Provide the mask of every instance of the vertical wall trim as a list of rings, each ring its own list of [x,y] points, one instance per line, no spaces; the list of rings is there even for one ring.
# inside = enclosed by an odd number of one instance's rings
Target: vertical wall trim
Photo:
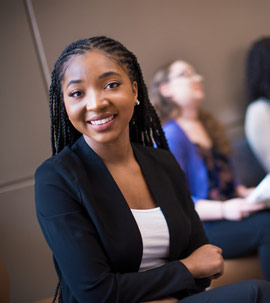
[[[30,0],[26,0],[26,5],[30,20],[32,28],[37,49],[39,58],[41,63],[42,70],[44,78],[45,79],[47,88],[49,88],[50,84],[50,73],[43,45],[38,26],[36,19],[35,13],[33,8],[32,1]]]
[[[26,6],[30,21],[31,25],[38,54],[38,55],[41,65],[42,72],[45,84],[46,84],[46,89],[47,91],[50,85],[50,74],[48,66],[47,60],[42,42],[38,26],[33,8],[31,0],[26,0]],[[11,182],[7,184],[0,184],[0,194],[28,187],[34,185],[34,180],[33,176],[29,176],[19,180],[14,180]]]

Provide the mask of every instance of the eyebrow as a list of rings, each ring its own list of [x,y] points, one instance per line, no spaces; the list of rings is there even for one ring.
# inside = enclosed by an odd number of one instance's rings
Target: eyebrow
[[[100,75],[98,78],[101,79],[105,78],[112,75],[122,76],[118,73],[113,71],[108,71],[110,72],[106,72]],[[68,83],[66,88],[67,88],[71,85],[75,83],[75,84],[80,83],[84,82],[82,81],[84,80],[70,80],[72,81],[68,81],[70,82]]]
[[[176,77],[184,75],[182,74],[189,73],[187,74],[191,73],[194,73],[194,70],[189,69],[185,69],[181,71],[176,73],[177,74],[173,76]]]
[[[122,76],[118,73],[113,71],[110,71],[106,72],[102,74],[97,78],[102,79],[109,76],[113,75]]]
[[[81,83],[84,81],[80,80],[73,80],[69,81],[69,82],[66,87],[67,88],[71,85],[75,83]]]

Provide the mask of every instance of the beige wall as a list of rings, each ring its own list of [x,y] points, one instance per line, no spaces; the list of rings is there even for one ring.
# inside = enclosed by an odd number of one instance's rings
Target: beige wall
[[[1,153],[0,164],[0,258],[5,264],[9,274],[11,298],[10,303],[29,303],[40,297],[46,297],[53,292],[57,282],[51,260],[51,255],[43,238],[36,219],[33,188],[33,174],[38,164],[50,155],[49,138],[49,126],[47,94],[43,79],[35,46],[27,16],[24,2],[20,0],[1,1],[0,8],[1,53],[0,57],[1,75],[0,103],[1,101],[0,114]]]
[[[73,40],[96,35],[107,35],[119,40],[136,54],[144,72],[146,82],[149,83],[152,74],[160,65],[177,58],[186,60],[193,64],[205,78],[206,94],[205,107],[212,110],[230,128],[238,126],[241,131],[245,106],[244,85],[244,63],[247,49],[252,41],[261,36],[270,34],[270,1],[266,0],[255,1],[251,0],[201,0],[117,0],[111,1],[89,0],[32,0],[33,6],[50,71],[61,50]],[[35,217],[33,189],[33,174],[38,164],[50,155],[49,140],[49,128],[47,88],[35,43],[25,3],[23,0],[1,1],[0,8],[1,52],[0,129],[2,141],[0,169],[0,235],[1,245],[0,256],[7,266],[10,278],[12,302],[29,302],[52,295],[56,281],[56,277],[52,266],[50,253],[44,241]]]
[[[204,106],[214,111],[226,124],[234,123],[242,120],[245,105],[243,85],[244,81],[244,64],[246,52],[251,42],[261,36],[270,34],[270,20],[269,16],[270,4],[269,0],[262,0],[255,2],[251,0],[206,0],[202,1],[194,0],[129,0],[102,1],[96,0],[80,0],[75,2],[71,0],[34,0],[33,2],[50,69],[62,48],[72,41],[81,38],[104,34],[120,40],[137,55],[145,75],[145,79],[149,83],[152,74],[160,65],[177,58],[185,59],[194,65],[205,78],[207,98]]]

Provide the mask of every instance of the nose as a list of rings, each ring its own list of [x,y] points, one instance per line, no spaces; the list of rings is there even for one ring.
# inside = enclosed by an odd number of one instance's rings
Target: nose
[[[203,81],[203,77],[199,74],[194,74],[193,79],[194,81],[198,82],[202,82]]]
[[[86,96],[86,110],[89,111],[98,111],[102,109],[108,105],[108,100],[104,98],[104,96],[98,92],[97,92],[94,90],[89,90]]]

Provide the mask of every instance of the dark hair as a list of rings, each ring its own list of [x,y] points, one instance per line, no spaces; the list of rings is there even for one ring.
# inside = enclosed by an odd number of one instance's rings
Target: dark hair
[[[264,98],[270,99],[270,37],[264,37],[254,42],[251,47],[248,54],[247,59],[246,74],[246,78],[247,90],[250,103],[251,102],[261,97],[266,97]]]
[[[66,68],[68,62],[72,56],[81,55],[96,49],[101,51],[122,66],[126,68],[128,74],[131,82],[136,81],[138,86],[138,99],[140,102],[140,106],[135,106],[134,113],[130,122],[130,141],[138,143],[147,146],[154,146],[154,144],[158,147],[169,150],[168,145],[157,114],[149,99],[147,89],[145,84],[140,66],[135,55],[124,47],[120,42],[104,36],[98,36],[90,38],[76,41],[67,46],[62,53],[55,64],[51,77],[50,96],[51,139],[52,151],[53,155],[60,152],[66,145],[71,145],[82,135],[73,126],[70,122],[67,115],[63,99],[63,94],[61,86]]]
[[[169,71],[171,66],[175,61],[173,61],[166,65],[165,65],[157,70],[154,74],[151,81],[150,86],[150,97],[151,101],[155,108],[161,120],[162,124],[173,118],[172,115],[174,112],[178,111],[178,107],[173,101],[166,97],[164,97],[160,90],[160,86],[164,83],[168,82]]]

